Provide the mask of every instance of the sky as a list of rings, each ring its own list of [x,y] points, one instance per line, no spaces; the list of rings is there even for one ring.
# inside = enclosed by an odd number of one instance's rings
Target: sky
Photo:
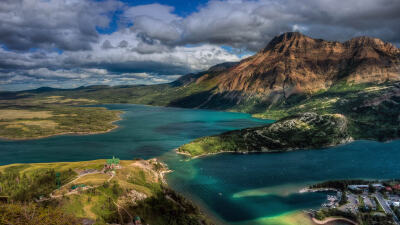
[[[194,1],[184,0],[165,0],[159,1],[145,0],[0,0],[0,91],[12,91],[30,89],[46,86],[57,88],[71,88],[92,85],[152,84],[170,82],[185,74],[204,70],[216,64],[231,61],[238,61],[255,53],[264,47],[274,36],[291,31],[299,31],[308,36],[330,40],[343,41],[359,36],[373,36],[400,46],[400,0],[209,0]]]

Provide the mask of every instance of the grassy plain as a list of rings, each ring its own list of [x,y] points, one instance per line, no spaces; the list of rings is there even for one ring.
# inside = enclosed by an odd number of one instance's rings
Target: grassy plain
[[[79,107],[79,105],[92,104],[97,101],[82,98],[74,99],[66,98],[59,96],[50,96],[46,97],[36,97],[8,99],[0,100],[0,138],[18,140],[39,138],[53,135],[66,134],[85,134],[106,132],[117,127],[113,122],[119,120],[119,116],[121,112],[108,110],[102,107]]]

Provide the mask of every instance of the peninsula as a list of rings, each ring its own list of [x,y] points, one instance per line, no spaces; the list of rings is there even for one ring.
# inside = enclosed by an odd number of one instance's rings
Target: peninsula
[[[193,157],[222,152],[234,152],[238,153],[259,152],[269,152],[286,151],[298,149],[315,148],[322,148],[350,142],[353,138],[349,135],[348,128],[348,121],[343,115],[337,114],[331,114],[319,115],[315,113],[305,113],[287,117],[276,122],[265,126],[232,131],[213,136],[199,138],[178,148],[179,153],[187,154]]]
[[[80,107],[83,105],[94,104],[98,101],[81,98],[72,99],[61,96],[52,96],[37,98],[38,97],[4,94],[0,95],[0,131],[0,138],[11,140],[22,140],[42,138],[55,135],[68,134],[92,134],[108,132],[118,127],[112,123],[120,120],[121,111],[115,111],[109,110],[103,107]]]
[[[107,160],[99,160],[79,162],[12,164],[0,167],[0,202],[0,222],[6,224],[52,224],[55,219],[61,224],[126,224],[130,223],[159,225],[172,224],[189,224],[204,225],[211,224],[196,206],[169,188],[163,175],[169,171],[166,165],[155,159],[145,160],[121,160],[114,157]]]

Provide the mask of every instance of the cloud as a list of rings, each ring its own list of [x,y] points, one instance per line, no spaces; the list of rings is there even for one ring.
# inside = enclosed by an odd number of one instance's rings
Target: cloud
[[[182,75],[165,75],[145,73],[126,73],[116,74],[104,73],[104,71],[92,69],[86,69],[82,70],[78,69],[63,70],[51,70],[44,68],[39,69],[35,69],[23,71],[14,71],[8,72],[4,71],[0,71],[0,91],[4,91],[17,89],[36,88],[44,86],[51,86],[57,88],[75,88],[81,86],[96,85],[100,84],[107,85],[126,85],[127,83],[132,84],[151,84],[172,82]]]
[[[204,70],[216,64],[228,61],[237,61],[264,47],[275,36],[286,31],[300,31],[312,37],[343,41],[356,36],[365,35],[377,37],[400,45],[400,0],[249,0],[212,0],[198,7],[195,12],[181,16],[176,13],[173,6],[154,4],[132,6],[116,0],[3,0],[0,3],[0,88],[22,88],[24,82],[31,87],[46,85],[65,87],[74,87],[78,85],[103,84],[117,85],[122,84],[146,84],[172,81],[183,74]],[[110,24],[114,24],[108,33],[98,33],[99,27],[107,28]]]
[[[48,68],[54,70],[58,69],[89,68],[106,70],[112,73],[123,73],[132,72],[136,73],[145,72],[165,74],[182,74],[206,69],[216,64],[228,61],[238,61],[240,58],[219,46],[206,44],[194,46],[176,46],[168,47],[160,44],[155,46],[151,45],[146,46],[137,38],[137,33],[131,32],[128,28],[108,35],[102,35],[98,43],[92,45],[91,50],[70,51],[66,51],[61,54],[55,51],[17,52],[4,50],[0,48],[0,64],[1,68],[11,70],[22,70],[44,68]],[[105,48],[104,43],[109,47]],[[139,52],[138,48],[142,48]]]
[[[169,6],[151,5],[146,6],[148,12],[150,7],[154,7],[155,13],[143,13],[147,21],[143,22],[141,17],[132,17],[133,25],[131,29],[140,32],[151,41],[157,40],[169,45],[196,44],[207,43],[228,45],[233,47],[256,51],[265,46],[275,35],[292,30],[300,31],[311,36],[333,40],[345,40],[355,36],[366,35],[378,37],[388,41],[400,43],[400,1],[396,0],[307,0],[303,1],[293,0],[269,0],[247,1],[235,0],[219,1],[215,0],[209,2],[194,13],[184,18],[175,16]],[[162,11],[162,18],[172,18],[164,21],[158,17],[157,11]]]
[[[173,14],[174,8],[175,7],[165,5],[157,4],[150,4],[146,5],[141,5],[133,7],[130,7],[125,10],[122,17],[124,18],[125,22],[130,22],[135,19],[139,17],[151,17],[158,20],[168,22],[179,20],[181,18],[178,16]]]
[[[28,50],[32,48],[56,48],[64,50],[72,50],[91,49],[91,43],[97,42],[99,36],[96,27],[107,27],[110,21],[109,14],[122,4],[116,1],[109,1],[95,2],[87,0],[2,0],[0,3],[0,42],[8,48],[16,50]]]

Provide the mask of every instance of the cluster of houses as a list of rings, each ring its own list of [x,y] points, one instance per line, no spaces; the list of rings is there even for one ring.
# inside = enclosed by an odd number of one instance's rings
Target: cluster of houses
[[[379,183],[373,183],[375,184],[371,184],[372,187],[379,191],[380,190],[385,189],[383,190],[390,193],[396,191],[400,192],[400,184],[390,185],[386,185]],[[348,189],[358,191],[366,191],[369,189],[370,185],[354,185],[348,185]]]
[[[395,207],[400,207],[400,196],[398,195],[393,195],[394,192],[400,192],[400,184],[390,185],[384,185],[379,183],[371,184],[371,186],[376,190],[386,192],[388,195],[388,204],[389,204]],[[350,185],[349,184],[348,189],[355,191],[359,191],[368,192],[370,185]],[[371,205],[374,209],[375,207],[373,206],[375,202],[374,201]],[[369,200],[365,201],[363,202],[369,202],[367,201]]]

